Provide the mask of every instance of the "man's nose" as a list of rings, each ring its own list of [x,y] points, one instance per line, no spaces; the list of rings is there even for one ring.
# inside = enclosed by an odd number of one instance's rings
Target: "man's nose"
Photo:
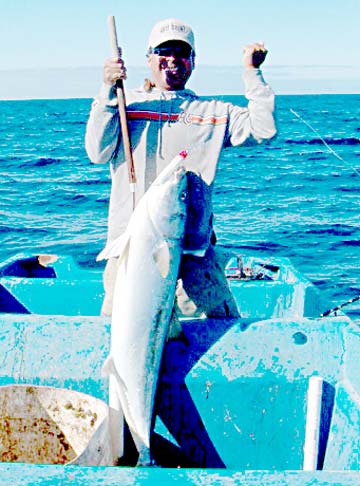
[[[175,64],[176,56],[173,54],[169,55],[171,56],[167,56],[168,65],[169,64]]]

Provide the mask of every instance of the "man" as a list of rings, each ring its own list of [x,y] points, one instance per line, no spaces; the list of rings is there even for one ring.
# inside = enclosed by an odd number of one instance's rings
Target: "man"
[[[243,55],[245,94],[249,102],[247,108],[237,106],[217,100],[199,99],[195,93],[185,88],[195,66],[195,41],[192,28],[178,19],[167,19],[157,23],[150,34],[147,55],[147,60],[152,78],[146,81],[144,87],[126,92],[128,120],[137,180],[135,197],[137,202],[164,167],[183,149],[193,149],[187,160],[187,168],[200,176],[210,195],[221,150],[227,146],[252,142],[259,143],[273,137],[276,132],[273,114],[274,108],[274,93],[265,82],[259,69],[267,53],[262,42],[245,46]],[[104,84],[93,104],[87,127],[86,138],[86,150],[93,163],[110,163],[112,180],[109,214],[108,243],[113,241],[124,232],[132,212],[132,195],[129,188],[128,172],[122,147],[115,84],[118,79],[126,79],[126,68],[122,59],[118,57],[106,60],[104,67]],[[205,256],[184,255],[181,262],[177,292],[177,302],[182,312],[188,315],[204,313],[209,316],[238,316],[238,310],[229,290],[214,248],[211,242]],[[104,274],[105,296],[102,313],[110,316],[112,305],[112,296],[116,273],[116,261],[109,259]],[[211,231],[211,217],[205,221]]]

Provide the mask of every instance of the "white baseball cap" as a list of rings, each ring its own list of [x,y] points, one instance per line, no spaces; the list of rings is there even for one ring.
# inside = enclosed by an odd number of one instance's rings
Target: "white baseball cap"
[[[178,40],[186,43],[190,45],[193,50],[195,50],[195,43],[194,34],[190,26],[179,20],[173,18],[169,19],[163,20],[155,24],[150,34],[148,48],[154,48],[165,42],[174,40]]]

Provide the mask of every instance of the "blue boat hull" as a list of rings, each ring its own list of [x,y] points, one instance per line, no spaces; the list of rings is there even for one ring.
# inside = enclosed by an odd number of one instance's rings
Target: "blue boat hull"
[[[131,484],[140,484],[144,482],[160,484],[178,479],[183,484],[304,484],[311,479],[311,484],[360,484],[358,473],[360,461],[359,435],[360,431],[360,366],[357,358],[360,342],[358,328],[345,316],[318,318],[320,304],[314,286],[297,274],[286,259],[281,259],[277,265],[281,270],[273,280],[230,280],[230,285],[242,311],[243,318],[233,320],[213,319],[182,320],[186,341],[170,341],[165,349],[157,395],[152,449],[157,463],[169,469],[95,468],[0,464],[0,475],[5,485],[5,478],[21,470],[23,485],[34,473],[40,481],[83,482],[90,484]],[[110,320],[103,317],[54,315],[43,313],[1,313],[0,318],[0,385],[23,383],[72,389],[89,394],[108,403],[108,380],[101,375],[101,368],[109,350],[110,334]],[[303,472],[308,381],[314,375],[323,378],[317,467],[323,471]],[[91,297],[92,284],[101,287],[101,273],[94,273],[90,276],[88,291],[78,295],[80,313]],[[136,463],[136,455],[129,436],[127,436],[123,464],[128,466]],[[0,282],[8,290],[22,285],[26,290],[26,281],[10,281],[12,277],[4,276]],[[12,292],[16,300],[29,309],[31,298],[20,300],[20,292]],[[51,286],[61,299],[61,279]],[[82,273],[78,286],[85,289],[87,280]],[[43,284],[50,287],[49,279],[42,278]]]

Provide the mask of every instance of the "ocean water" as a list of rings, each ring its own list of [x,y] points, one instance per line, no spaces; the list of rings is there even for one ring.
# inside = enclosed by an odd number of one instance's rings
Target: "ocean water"
[[[360,294],[360,95],[316,95],[288,96],[277,96],[278,136],[270,144],[225,149],[219,164],[214,194],[215,226],[219,244],[236,249],[240,253],[267,256],[276,255],[289,257],[296,268],[308,277],[320,290],[328,307],[336,306]],[[89,99],[62,100],[0,101],[0,262],[19,252],[42,252],[72,254],[81,265],[94,266],[96,256],[105,242],[110,183],[108,166],[90,164],[84,149],[84,134],[91,103]],[[358,302],[343,309],[360,324],[360,306]],[[244,105],[246,100],[239,96],[223,96],[225,100]],[[303,122],[290,109],[299,114]]]

